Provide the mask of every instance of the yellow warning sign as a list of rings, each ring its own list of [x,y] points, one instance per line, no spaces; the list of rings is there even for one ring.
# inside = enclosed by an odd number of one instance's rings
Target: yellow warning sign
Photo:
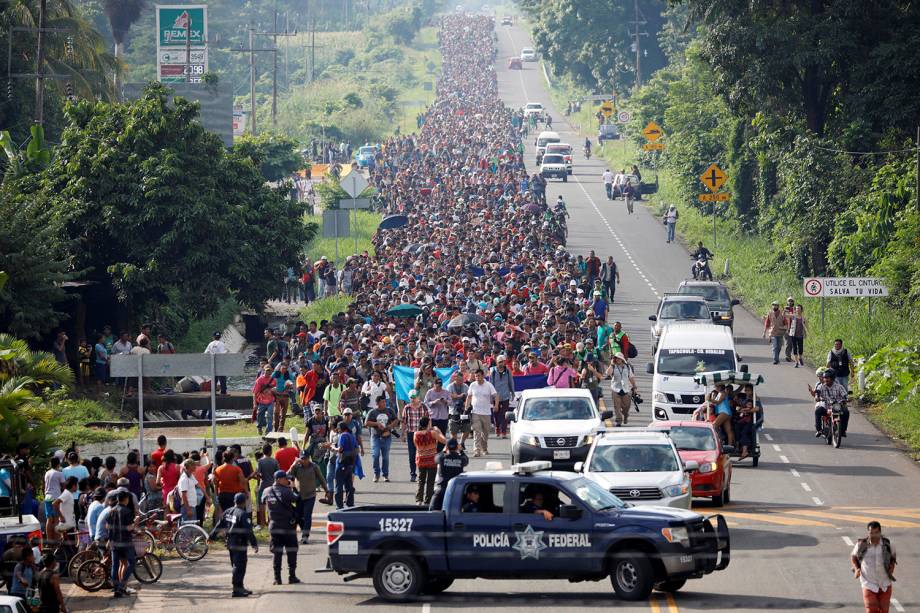
[[[717,164],[712,163],[700,177],[701,180],[708,189],[712,192],[716,192],[727,181],[727,176]]]
[[[600,105],[600,109],[604,116],[608,118],[615,112],[615,107],[611,101],[605,101]]]
[[[654,142],[658,140],[663,134],[662,129],[654,121],[650,121],[647,125],[643,130],[643,134],[649,141]]]
[[[657,143],[653,142],[651,143],[647,143],[643,145],[643,149],[647,151],[658,150],[665,150],[665,143]]]
[[[721,192],[719,193],[712,193],[702,194],[698,196],[699,201],[704,202],[715,202],[728,201],[730,198],[730,194],[725,192]]]

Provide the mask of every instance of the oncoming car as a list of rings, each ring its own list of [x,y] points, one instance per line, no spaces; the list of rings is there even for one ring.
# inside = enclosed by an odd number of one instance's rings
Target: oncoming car
[[[732,464],[730,454],[735,449],[727,445],[723,446],[719,437],[709,421],[666,421],[651,423],[648,429],[666,431],[674,443],[683,462],[694,461],[698,463],[699,469],[691,473],[692,496],[710,498],[715,506],[721,506],[730,501],[730,489],[732,474]]]
[[[734,320],[733,311],[733,306],[740,304],[739,300],[730,298],[728,290],[720,281],[699,281],[687,280],[680,283],[677,293],[684,295],[694,295],[703,297],[710,309],[713,323],[726,326],[732,329]]]
[[[563,182],[567,182],[569,171],[564,158],[561,154],[553,154],[547,153],[542,156],[540,171],[543,178],[561,178]]]
[[[655,322],[651,326],[653,353],[657,350],[658,340],[665,329],[670,325],[676,323],[698,323],[707,324],[712,323],[710,312],[705,300],[699,296],[666,294],[659,303],[656,314],[649,316],[649,320]]]
[[[521,49],[521,59],[528,62],[537,61],[537,54],[533,48],[526,47]]]
[[[513,24],[513,20],[511,16],[504,16],[502,19],[501,24],[504,26],[510,26]]]
[[[548,143],[545,149],[545,153],[562,154],[565,161],[568,174],[572,174],[573,170],[573,166],[572,145],[565,143]]]
[[[355,155],[355,160],[360,168],[365,168],[373,164],[376,155],[378,151],[377,145],[366,145],[361,147],[360,147]]]
[[[514,70],[523,70],[522,60],[518,57],[510,57],[508,63],[508,68]]]

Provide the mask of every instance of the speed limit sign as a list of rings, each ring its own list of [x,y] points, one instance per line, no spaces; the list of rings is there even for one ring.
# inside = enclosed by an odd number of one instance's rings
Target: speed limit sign
[[[620,111],[617,115],[617,121],[620,123],[627,123],[631,120],[631,115],[628,111]]]

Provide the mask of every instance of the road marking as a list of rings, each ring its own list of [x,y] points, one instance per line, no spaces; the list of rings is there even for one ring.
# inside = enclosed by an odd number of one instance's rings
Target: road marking
[[[847,546],[852,547],[854,546],[854,544],[850,537],[846,536],[841,536],[842,540],[844,541]]]
[[[865,523],[877,519],[871,516],[857,515],[850,515],[829,511],[824,511],[804,509],[789,510],[788,512],[798,515],[824,519],[849,521],[855,523]],[[899,528],[920,528],[920,523],[904,521],[902,520],[886,519],[885,522],[886,527]]]
[[[669,613],[677,613],[679,610],[675,601],[673,594],[669,593],[666,596],[668,607]]]
[[[772,446],[775,451],[780,452],[782,451],[781,447],[777,444],[773,444]]]
[[[817,506],[823,506],[823,502],[817,497],[813,497],[812,499]]]
[[[895,609],[898,611],[904,613],[905,609],[897,599],[893,598],[890,601],[892,605],[894,605]]]
[[[763,435],[766,439],[768,441],[773,441],[773,436],[767,433],[763,433]]]
[[[800,473],[797,470],[793,468],[794,469],[790,469],[790,471],[794,477],[798,478],[800,477]]]
[[[787,456],[783,455],[780,456],[780,458],[783,463],[790,463],[790,461]]]
[[[422,613],[430,613],[431,611],[431,607],[430,603],[426,603],[422,605]]]
[[[833,528],[833,524],[827,522],[811,519],[806,519],[759,512],[753,513],[742,513],[730,511],[721,511],[720,514],[737,519],[744,520],[749,520],[782,525],[787,526],[805,526]]]
[[[649,602],[650,610],[654,613],[661,613],[661,609],[657,601],[657,597],[653,595],[654,596],[650,596]]]
[[[806,492],[811,492],[812,490],[808,483],[804,482],[799,483]]]
[[[914,508],[895,508],[873,507],[838,507],[842,509],[857,511],[872,514],[889,515],[893,515],[897,517],[916,519],[920,519],[920,511]]]

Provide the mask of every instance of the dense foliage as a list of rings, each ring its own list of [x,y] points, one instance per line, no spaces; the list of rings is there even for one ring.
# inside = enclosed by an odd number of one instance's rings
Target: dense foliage
[[[262,133],[256,136],[248,134],[234,141],[233,151],[241,156],[251,159],[259,168],[261,173],[266,181],[276,182],[305,167],[305,161],[296,149],[298,143],[285,136],[268,133]]]

